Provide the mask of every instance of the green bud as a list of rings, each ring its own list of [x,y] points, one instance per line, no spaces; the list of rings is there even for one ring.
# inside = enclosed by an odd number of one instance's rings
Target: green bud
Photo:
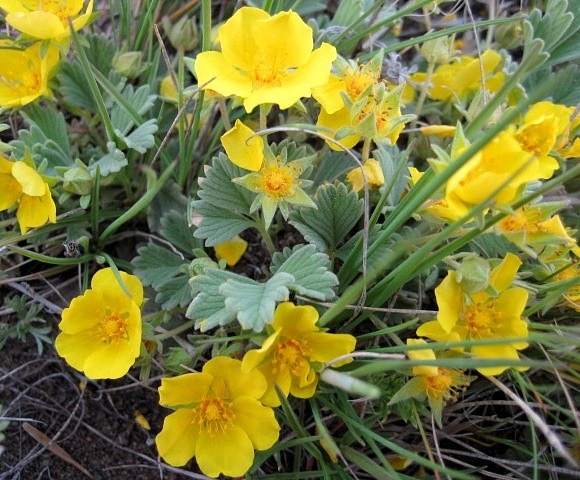
[[[163,17],[162,22],[164,30],[167,35],[172,46],[176,49],[186,51],[194,50],[198,44],[199,38],[195,19],[183,15],[176,23],[172,23],[169,17]]]
[[[75,167],[67,169],[64,173],[63,178],[63,190],[79,195],[87,195],[91,193],[93,184],[93,179],[87,167],[78,159]]]
[[[518,47],[523,44],[524,40],[522,20],[517,22],[510,22],[509,24],[497,25],[495,38],[499,46],[498,48],[513,49]]]
[[[485,290],[489,283],[489,278],[491,269],[489,263],[485,260],[476,255],[470,255],[464,259],[460,267],[456,272],[456,277],[461,286],[461,288],[465,293],[470,294]]]
[[[355,395],[372,399],[380,398],[381,390],[376,386],[364,381],[341,372],[327,368],[321,372],[320,377],[321,380],[327,383],[337,387],[347,392]]]
[[[457,52],[454,47],[454,36],[449,37],[441,37],[430,40],[426,42],[421,46],[420,51],[421,55],[426,58],[428,62],[443,65],[448,64],[452,58],[456,56]]]
[[[143,70],[142,63],[142,52],[138,51],[128,51],[130,52],[121,53],[114,56],[113,63],[113,68],[124,76],[130,79],[136,78]]]

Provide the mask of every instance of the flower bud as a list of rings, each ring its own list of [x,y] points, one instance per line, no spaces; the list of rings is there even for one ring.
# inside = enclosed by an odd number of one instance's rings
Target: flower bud
[[[487,261],[475,255],[470,255],[464,259],[460,267],[456,272],[456,277],[461,286],[461,288],[465,293],[470,294],[485,290],[489,284],[490,270],[490,266]]]
[[[195,19],[184,16],[175,23],[172,23],[168,17],[163,17],[162,24],[172,46],[176,49],[186,51],[194,50],[198,43],[199,38]]]
[[[138,51],[130,51],[125,53],[117,54],[113,60],[113,68],[124,76],[130,79],[136,78],[143,70],[142,63],[142,52]]]
[[[79,195],[88,195],[92,192],[93,179],[87,167],[79,161],[77,161],[77,166],[69,169],[63,174],[63,190]]]

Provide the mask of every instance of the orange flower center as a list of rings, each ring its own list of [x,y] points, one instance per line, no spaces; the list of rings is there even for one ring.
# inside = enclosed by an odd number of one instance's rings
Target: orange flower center
[[[107,310],[105,317],[98,325],[98,338],[101,343],[110,343],[119,339],[127,339],[128,335],[126,325],[129,314],[128,312],[122,313],[114,312]]]
[[[360,95],[363,92],[370,86],[375,83],[375,78],[362,67],[354,71],[346,73],[344,80],[345,80],[345,87],[347,95],[353,100],[357,99]]]
[[[428,397],[432,399],[445,399],[449,397],[451,392],[453,379],[450,370],[439,366],[437,375],[424,377],[425,383],[425,391]]]
[[[501,327],[501,322],[502,312],[494,310],[494,303],[491,301],[486,304],[473,304],[467,307],[464,314],[465,326],[468,332],[470,338],[493,338],[497,337],[496,333]]]
[[[283,72],[278,68],[277,62],[260,61],[260,62],[253,66],[252,70],[249,71],[249,75],[254,85],[258,87],[265,85],[275,86],[279,86],[280,82],[279,79],[282,75]]]
[[[70,4],[71,2],[60,0],[23,0],[22,5],[30,11],[43,11],[53,13],[64,23],[68,17],[74,16],[79,13],[79,9],[72,10]]]
[[[288,195],[291,194],[297,175],[290,166],[286,166],[282,167],[278,166],[272,167],[265,167],[261,170],[263,186],[262,187],[266,195],[279,199]]]
[[[309,369],[309,365],[306,359],[308,355],[308,350],[304,344],[304,342],[300,342],[294,339],[291,339],[280,342],[277,346],[274,353],[274,357],[272,361],[272,370],[275,374],[279,371],[287,369],[292,374],[299,377],[305,369]]]
[[[223,433],[227,429],[229,424],[236,417],[232,411],[233,403],[225,401],[221,398],[213,397],[208,397],[203,399],[195,410],[194,422],[206,431],[212,436]]]

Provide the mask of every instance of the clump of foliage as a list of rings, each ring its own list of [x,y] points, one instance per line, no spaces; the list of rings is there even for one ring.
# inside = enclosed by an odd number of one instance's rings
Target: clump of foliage
[[[99,9],[91,2],[0,2],[9,29],[1,45],[0,103],[3,125],[0,158],[0,285],[6,319],[0,322],[0,350],[8,339],[34,337],[40,356],[53,348],[70,366],[92,380],[117,379],[135,372],[142,383],[161,375],[160,404],[170,409],[153,448],[167,464],[209,475],[255,478],[409,478],[429,474],[461,479],[492,477],[517,467],[524,478],[573,473],[578,466],[573,453],[578,436],[572,397],[578,381],[577,355],[580,288],[574,195],[578,189],[580,145],[577,2],[555,0],[515,13],[489,7],[486,18],[475,18],[469,2],[418,0],[405,3],[265,1],[235,9],[235,2],[144,2],[134,18],[128,1],[101,2]],[[479,399],[506,395],[527,417],[509,440],[484,419],[510,424],[511,413],[499,407],[482,414]],[[69,287],[43,291],[39,278]],[[481,444],[504,446],[484,451]]]

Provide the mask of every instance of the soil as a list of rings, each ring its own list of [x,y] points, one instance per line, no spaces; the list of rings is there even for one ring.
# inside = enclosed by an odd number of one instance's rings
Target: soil
[[[33,341],[26,343],[11,339],[1,351],[0,374],[0,402],[4,408],[1,416],[11,420],[4,433],[6,437],[2,444],[6,449],[0,457],[0,480],[54,479],[77,480],[92,478],[96,480],[160,479],[171,480],[186,478],[207,478],[194,473],[195,465],[188,471],[169,467],[159,461],[153,437],[160,431],[164,417],[170,412],[159,405],[157,391],[159,379],[153,379],[146,385],[131,377],[113,381],[85,382],[85,378],[70,368],[56,354],[51,346],[47,346],[43,355],[39,357]],[[31,427],[44,434],[65,451],[80,467],[67,462],[30,434],[38,436]],[[135,421],[136,412],[142,414],[150,424],[149,432]],[[87,473],[80,471],[83,466]]]

